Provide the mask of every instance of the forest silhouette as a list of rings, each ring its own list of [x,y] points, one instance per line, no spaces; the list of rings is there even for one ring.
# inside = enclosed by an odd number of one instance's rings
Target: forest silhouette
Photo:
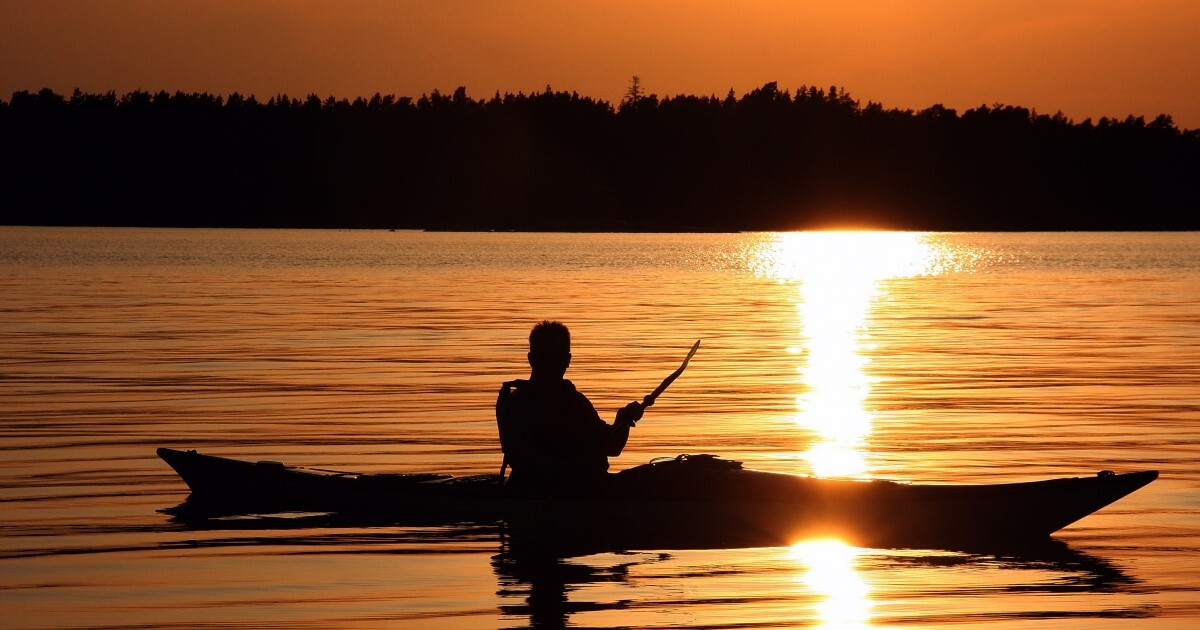
[[[618,104],[553,89],[472,99],[464,88],[415,98],[379,95],[357,99],[223,96],[200,93],[91,93],[17,92],[0,104],[0,135],[4,140],[2,224],[38,225],[189,226],[605,231],[770,230],[865,226],[929,230],[1059,230],[1200,229],[1200,130],[1181,130],[1168,115],[1076,121],[1015,106],[981,106],[961,112],[938,105],[917,111],[860,103],[839,87],[780,90],[774,81],[743,95],[660,97],[645,93],[636,79]]]

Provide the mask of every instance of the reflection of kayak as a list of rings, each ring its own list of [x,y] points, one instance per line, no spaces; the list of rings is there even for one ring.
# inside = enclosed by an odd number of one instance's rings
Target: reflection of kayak
[[[497,474],[475,476],[363,474],[287,466],[277,462],[249,462],[160,447],[158,453],[192,489],[191,505],[227,508],[227,513],[266,513],[290,510],[324,511],[433,522],[493,521],[534,522],[555,528],[555,523],[588,524],[587,531],[616,532],[657,530],[668,536],[692,529],[733,529],[786,539],[800,533],[827,532],[852,540],[999,540],[1044,537],[1092,513],[1158,478],[1154,471],[990,485],[926,485],[876,481],[833,480],[743,469],[740,463],[708,456],[686,456],[639,466],[609,476],[609,483],[585,497],[546,499],[513,498],[502,492]]]

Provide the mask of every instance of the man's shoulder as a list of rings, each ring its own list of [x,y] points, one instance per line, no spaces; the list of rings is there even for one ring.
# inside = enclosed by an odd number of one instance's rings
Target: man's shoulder
[[[590,402],[587,397],[583,393],[579,391],[571,381],[564,379],[562,392],[565,396],[586,402],[590,405]]]
[[[524,380],[511,382],[513,386],[512,390],[505,396],[504,405],[508,406],[534,400],[544,399],[553,396],[558,395],[563,390],[554,384],[548,384]]]
[[[504,407],[519,406],[534,401],[548,401],[552,400],[565,401],[569,400],[590,402],[584,394],[578,390],[570,380],[563,379],[552,383],[536,383],[532,381],[525,381],[516,386],[506,398]]]
[[[514,387],[512,391],[513,395],[531,396],[535,395],[568,392],[578,392],[575,386],[570,380],[562,379],[558,381],[549,383],[526,380],[513,381]]]

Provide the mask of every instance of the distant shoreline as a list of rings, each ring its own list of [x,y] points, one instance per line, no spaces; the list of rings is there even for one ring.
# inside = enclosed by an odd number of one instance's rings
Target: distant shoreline
[[[1172,231],[1200,229],[1200,130],[1179,129],[1169,115],[1076,121],[1015,106],[985,105],[962,112],[936,105],[918,112],[860,103],[839,87],[783,89],[773,82],[738,97],[633,95],[616,105],[567,92],[508,94],[473,100],[462,87],[451,95],[339,99],[273,97],[262,103],[251,96],[146,92],[60,95],[48,90],[16,93],[0,106],[0,137],[6,137],[6,161],[0,171],[0,224],[190,226],[600,232],[724,232],[859,228],[929,231]]]

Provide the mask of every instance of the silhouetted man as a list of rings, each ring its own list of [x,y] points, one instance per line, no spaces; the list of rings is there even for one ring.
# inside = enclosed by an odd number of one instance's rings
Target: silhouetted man
[[[564,376],[571,359],[569,330],[560,322],[544,321],[534,326],[530,334],[528,360],[532,372],[528,380],[506,383],[497,404],[497,415],[502,449],[512,470],[509,487],[519,491],[540,494],[556,494],[586,492],[603,482],[608,468],[608,456],[619,456],[627,441],[629,430],[643,415],[642,403],[631,402],[619,411],[612,426],[602,420],[589,400]],[[517,388],[509,395],[509,387]]]

